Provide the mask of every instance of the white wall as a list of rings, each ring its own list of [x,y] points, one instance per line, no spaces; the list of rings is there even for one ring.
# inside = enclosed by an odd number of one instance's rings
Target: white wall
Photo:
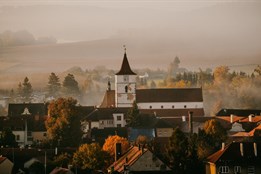
[[[203,108],[203,102],[164,102],[160,103],[137,103],[137,104],[140,110],[141,109],[150,109],[150,106],[152,107],[151,109],[185,109],[184,105],[185,106],[187,107],[185,108]],[[163,105],[163,108],[162,107]],[[173,107],[174,105],[174,108]]]
[[[126,120],[124,118],[124,114],[122,113],[116,113],[118,114],[113,114],[114,126],[115,127],[117,127],[118,124],[122,125],[121,126],[121,127],[125,127],[126,125]],[[117,116],[120,116],[121,119],[119,120],[117,120]]]

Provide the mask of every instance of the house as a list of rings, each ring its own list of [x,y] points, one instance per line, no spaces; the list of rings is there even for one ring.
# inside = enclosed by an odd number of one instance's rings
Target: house
[[[169,116],[181,116],[185,113],[187,115],[188,111],[193,110],[195,116],[203,116],[204,114],[203,103],[202,88],[183,88],[145,89],[136,89],[136,79],[137,75],[132,70],[129,64],[127,57],[126,50],[125,51],[120,71],[115,74],[115,90],[112,90],[110,82],[108,82],[108,87],[101,104],[100,108],[131,108],[133,103],[135,100],[141,112],[148,113],[156,113],[161,116],[167,116],[163,114],[166,110],[168,115]]]
[[[158,158],[153,154],[153,152],[146,148],[139,146],[140,147],[135,146],[131,146],[127,151],[127,152],[117,159],[108,169],[109,173],[116,171],[120,173],[130,173],[134,174],[139,173],[159,173],[165,174],[170,173],[172,172],[170,168]]]
[[[235,142],[231,143],[226,146],[223,144],[221,149],[208,157],[206,161],[206,174],[220,174],[224,173],[231,174],[238,173],[257,174],[261,173],[261,143],[245,142]]]
[[[216,116],[228,116],[232,114],[234,115],[241,116],[246,116],[244,117],[251,115],[251,114],[256,115],[261,115],[261,110],[255,109],[221,109],[217,114],[216,112]]]
[[[0,168],[1,174],[11,174],[12,172],[13,167],[13,163],[7,158],[6,157],[0,156]]]

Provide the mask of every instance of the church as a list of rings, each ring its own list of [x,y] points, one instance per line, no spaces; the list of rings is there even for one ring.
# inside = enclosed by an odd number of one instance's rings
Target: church
[[[133,103],[135,100],[137,104],[140,111],[143,113],[153,114],[159,117],[187,116],[189,111],[193,113],[194,116],[204,116],[204,114],[202,88],[167,88],[145,89],[136,89],[136,81],[137,73],[133,72],[130,66],[127,56],[126,49],[125,51],[121,67],[119,71],[115,75],[115,90],[112,90],[110,82],[108,82],[108,88],[105,94],[102,102],[100,108],[131,108]]]

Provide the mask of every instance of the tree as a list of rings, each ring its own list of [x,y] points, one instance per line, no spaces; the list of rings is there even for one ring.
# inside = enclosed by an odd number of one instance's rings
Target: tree
[[[13,147],[17,145],[15,138],[15,136],[10,128],[4,128],[1,135],[1,145],[5,146],[9,146]]]
[[[69,164],[71,159],[71,155],[67,153],[63,153],[59,155],[54,158],[54,162],[56,166],[67,168]]]
[[[54,73],[52,72],[49,77],[48,86],[48,95],[57,98],[55,97],[59,96],[59,92],[61,88],[61,85],[59,81],[59,77]]]
[[[66,94],[70,96],[72,95],[70,94],[74,95],[78,95],[80,91],[79,89],[78,82],[75,80],[74,75],[69,73],[64,79],[63,84],[65,94]]]
[[[169,139],[169,143],[167,147],[167,154],[170,164],[175,171],[177,171],[177,173],[184,173],[185,169],[186,161],[188,150],[188,140],[184,133],[178,128],[175,128],[172,135]]]
[[[200,130],[198,136],[198,155],[200,159],[203,159],[208,156],[215,151],[219,149],[223,141],[224,143],[227,138],[227,133],[226,131],[218,121],[214,119],[213,119],[206,121],[204,124],[203,130]]]
[[[91,169],[95,170],[100,169],[105,169],[108,167],[109,161],[109,155],[106,151],[102,150],[98,143],[93,143],[91,144],[82,144],[74,154],[73,157],[73,165],[82,169]]]
[[[56,100],[51,102],[48,107],[48,117],[46,121],[45,120],[45,124],[47,131],[47,135],[49,139],[50,140],[55,144],[53,145],[68,146],[74,146],[78,145],[80,141],[82,136],[82,132],[80,126],[80,119],[79,113],[77,113],[76,105],[78,101],[72,98],[59,98]]]
[[[227,82],[228,79],[229,81],[229,68],[226,66],[221,66],[217,67],[214,71],[214,81],[216,85],[221,85]]]
[[[108,152],[112,158],[113,157],[115,156],[115,149],[116,143],[121,143],[121,147],[122,153],[126,152],[129,147],[129,143],[127,139],[119,136],[117,135],[113,135],[115,136],[110,136],[106,139],[104,144],[102,148],[103,150]]]
[[[32,99],[30,99],[33,91],[31,83],[29,81],[28,77],[25,77],[24,81],[22,82],[24,83],[19,83],[18,86],[18,95],[19,95],[24,99],[22,100],[28,102]]]
[[[133,103],[133,104],[132,108],[127,112],[127,126],[132,127],[140,127],[141,125],[141,117],[139,111],[138,106],[135,100]]]

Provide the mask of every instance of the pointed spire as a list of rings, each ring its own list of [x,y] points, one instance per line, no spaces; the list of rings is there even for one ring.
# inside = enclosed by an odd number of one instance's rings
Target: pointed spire
[[[124,46],[124,56],[121,68],[119,72],[115,74],[118,75],[136,75],[136,73],[134,73],[131,69],[127,58],[126,47],[124,44],[123,48]]]

